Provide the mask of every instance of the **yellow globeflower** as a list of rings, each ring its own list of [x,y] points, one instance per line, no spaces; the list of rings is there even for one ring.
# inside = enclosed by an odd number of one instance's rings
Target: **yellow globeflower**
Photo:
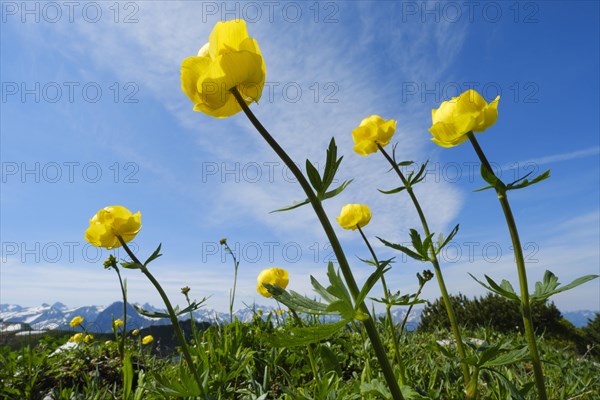
[[[74,335],[69,339],[69,342],[73,342],[77,343],[81,342],[84,338],[84,337],[83,333],[78,333]]]
[[[93,341],[94,337],[92,336],[94,335],[88,334],[84,337],[83,341],[86,343],[89,343]]]
[[[383,147],[389,143],[395,131],[397,121],[393,120],[385,120],[377,115],[373,115],[362,120],[359,126],[352,131],[352,135],[355,145],[353,149],[359,154],[363,156],[376,152],[378,149],[377,144]]]
[[[113,327],[115,330],[122,326],[123,325],[123,321],[121,319],[117,319],[113,321]]]
[[[84,320],[84,318],[80,316],[76,316],[70,321],[69,325],[74,328],[75,327],[79,326]]]
[[[256,40],[248,36],[245,20],[234,20],[225,22],[217,22],[210,36],[209,41],[199,50],[198,55],[187,58],[182,62],[181,73],[181,81],[183,91],[195,105],[193,110],[203,112],[211,116],[221,118],[231,116],[239,112],[241,108],[230,91],[235,86],[247,104],[258,101],[261,96],[266,77],[266,66]]]
[[[264,283],[273,285],[285,289],[289,282],[289,274],[285,269],[277,268],[264,269],[258,276],[257,279],[258,284],[257,287],[257,291],[263,296],[268,298],[273,297],[263,285]]]
[[[140,333],[139,329],[135,329],[130,333],[134,336],[140,335],[138,334]]]
[[[130,242],[137,234],[141,228],[141,213],[132,214],[128,209],[122,206],[108,206],[98,211],[90,221],[90,225],[85,234],[85,239],[94,246],[110,249],[117,248],[121,246],[117,236],[121,236],[124,242]]]
[[[154,339],[153,336],[149,335],[148,335],[142,338],[142,344],[145,345],[152,343]]]
[[[367,205],[359,204],[346,204],[342,209],[339,217],[336,218],[338,222],[342,228],[347,229],[355,230],[360,227],[361,228],[368,224],[371,219],[372,215],[370,210]]]
[[[491,126],[496,122],[498,115],[497,109],[500,96],[497,96],[489,105],[482,96],[474,90],[470,89],[459,96],[451,99],[442,103],[438,109],[432,110],[432,125],[428,130],[433,136],[432,141],[443,147],[453,147],[463,142],[468,138],[467,133],[471,131],[476,132],[482,132]]]

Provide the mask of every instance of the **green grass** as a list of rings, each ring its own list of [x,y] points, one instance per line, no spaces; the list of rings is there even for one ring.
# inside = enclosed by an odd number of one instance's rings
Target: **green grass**
[[[351,325],[332,337],[313,346],[319,377],[314,379],[305,346],[278,348],[270,344],[271,334],[294,324],[287,319],[282,327],[256,317],[252,323],[240,323],[199,329],[197,337],[191,339],[191,352],[204,384],[199,388],[177,350],[164,344],[171,343],[172,331],[154,332],[155,342],[147,346],[140,346],[136,337],[128,336],[126,361],[120,359],[116,342],[97,336],[93,343],[49,357],[53,351],[67,340],[68,336],[56,337],[44,336],[35,344],[21,343],[21,348],[4,346],[0,348],[0,399],[42,399],[49,394],[54,399],[163,399],[171,397],[213,399],[385,399],[387,390],[376,359],[363,332]],[[451,343],[441,347],[437,342],[452,337],[447,331],[437,331],[432,333],[418,332],[408,333],[401,338],[400,348],[407,365],[406,372],[413,399],[460,399],[464,397],[461,373],[458,360],[452,357]],[[598,399],[600,395],[599,361],[590,356],[577,354],[573,345],[566,346],[540,339],[540,347],[542,352],[549,396],[553,399]],[[481,399],[535,399],[531,364],[526,360],[495,367],[491,370],[482,369],[479,376]],[[483,329],[466,332],[465,337],[481,339],[494,344],[502,343],[505,350],[523,348],[526,342],[519,334],[509,335]],[[389,352],[394,351],[381,320],[378,327]],[[469,357],[482,356],[482,348],[469,347]],[[311,321],[312,326],[318,329],[318,322]]]

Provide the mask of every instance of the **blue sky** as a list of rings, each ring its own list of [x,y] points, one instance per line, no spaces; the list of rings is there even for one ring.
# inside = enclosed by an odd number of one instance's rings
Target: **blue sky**
[[[267,83],[261,101],[251,109],[300,166],[308,157],[322,166],[328,142],[333,135],[344,158],[338,178],[355,180],[343,194],[324,205],[333,220],[345,203],[366,203],[373,209],[373,219],[365,230],[381,257],[398,257],[388,276],[389,288],[409,294],[417,289],[415,274],[430,266],[407,260],[376,243],[375,235],[398,243],[408,241],[408,229],[420,226],[407,195],[384,196],[376,190],[398,186],[380,154],[361,157],[352,151],[351,130],[372,113],[399,120],[395,137],[399,158],[421,162],[430,159],[427,180],[415,188],[434,232],[447,232],[460,222],[461,230],[442,257],[442,267],[450,292],[480,295],[485,292],[466,273],[509,279],[518,286],[509,236],[494,192],[473,193],[484,184],[477,173],[476,156],[469,144],[443,150],[429,140],[430,113],[440,102],[474,87],[489,101],[501,94],[498,122],[477,138],[505,182],[529,172],[553,171],[549,181],[509,195],[521,234],[531,285],[549,268],[564,284],[582,275],[600,272],[599,6],[597,2],[310,2],[94,2],[78,4],[1,2],[1,243],[0,302],[27,306],[62,301],[68,305],[107,304],[120,298],[116,274],[101,267],[109,252],[90,247],[82,238],[90,217],[103,206],[119,204],[142,213],[143,229],[133,242],[142,258],[162,242],[164,256],[150,266],[175,302],[182,301],[178,289],[189,285],[195,297],[211,296],[207,307],[226,310],[233,277],[232,263],[217,243],[225,236],[241,261],[237,303],[269,303],[255,292],[255,277],[264,268],[276,266],[290,270],[290,289],[311,294],[309,274],[323,281],[332,250],[309,207],[275,215],[268,212],[303,198],[300,188],[242,114],[220,120],[195,112],[180,88],[179,68],[183,59],[198,52],[218,20],[246,18],[249,32],[258,41],[267,65]],[[600,281],[596,280],[575,290],[552,298],[562,310],[600,309]],[[365,280],[371,270],[355,257],[368,257],[358,233],[337,230],[358,279]],[[131,302],[160,304],[160,298],[138,271],[125,271]],[[429,300],[440,296],[434,281],[423,292]]]

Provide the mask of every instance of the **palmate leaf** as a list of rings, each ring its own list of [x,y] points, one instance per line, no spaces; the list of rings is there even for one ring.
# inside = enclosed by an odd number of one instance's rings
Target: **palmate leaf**
[[[420,254],[403,245],[395,244],[387,241],[379,237],[376,238],[379,240],[386,246],[402,252],[414,259],[420,261],[429,261],[429,257],[424,257]]]
[[[137,305],[133,304],[134,309],[140,314],[150,318],[170,318],[170,315],[166,312],[158,312],[146,310],[141,307]],[[207,299],[206,297],[201,300],[192,302],[189,306],[180,311],[178,306],[175,307],[174,310],[175,315],[178,316],[192,312],[200,308]]]
[[[486,275],[484,275],[489,285],[487,285],[476,278],[470,272],[469,274],[474,280],[487,289],[501,296],[513,301],[520,302],[520,298],[515,292],[509,281],[503,280],[499,286],[496,282]]]
[[[338,322],[330,324],[315,324],[309,327],[297,327],[289,328],[282,332],[277,332],[273,334],[265,334],[262,336],[276,347],[288,347],[301,346],[319,342],[328,338],[346,326],[351,321],[343,320]]]
[[[392,268],[385,268],[389,263],[390,259],[387,263],[381,263],[379,267],[369,277],[366,281],[356,299],[357,307],[361,305],[373,287],[387,271],[388,271]]]
[[[587,275],[579,278],[566,285],[561,286],[558,281],[558,277],[548,270],[546,270],[542,282],[536,282],[534,292],[530,297],[530,302],[542,302],[555,294],[569,290],[589,281],[598,278],[598,275]]]
[[[353,180],[345,181],[338,187],[324,194],[322,200],[329,199],[334,197],[341,193]],[[306,200],[296,202],[289,206],[279,209],[271,211],[270,213],[280,212],[287,211],[297,208],[310,203],[309,199],[304,199]]]
[[[340,315],[338,311],[334,310],[327,310],[328,304],[323,303],[313,300],[293,291],[287,291],[284,289],[268,284],[262,284],[276,300],[290,308],[296,311],[314,315]]]

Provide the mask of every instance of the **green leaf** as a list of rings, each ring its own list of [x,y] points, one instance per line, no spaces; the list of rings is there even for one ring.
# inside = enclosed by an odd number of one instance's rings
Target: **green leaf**
[[[323,187],[323,183],[321,179],[320,175],[318,171],[308,159],[306,161],[306,169],[309,180],[313,187],[316,192],[319,193]]]
[[[412,177],[412,172],[408,180],[410,186],[420,182],[425,178],[426,174],[424,174],[427,165],[429,161],[426,161],[425,163],[421,165],[420,169],[414,177]]]
[[[341,315],[343,319],[351,321],[355,319],[356,315],[356,312],[352,304],[340,299],[330,303],[327,307],[326,311],[337,311],[337,314]]]
[[[521,189],[532,185],[540,182],[550,177],[550,170],[548,170],[543,173],[532,180],[530,181],[526,179],[525,178],[531,174],[528,174],[524,177],[507,185],[506,189],[508,190],[512,190]],[[520,184],[515,184],[520,181],[523,180]]]
[[[329,262],[327,275],[329,279],[331,285],[327,289],[327,291],[339,299],[344,301],[352,307],[352,303],[350,295],[344,283],[339,274],[335,272],[334,267],[332,262]]]
[[[405,186],[401,186],[387,191],[379,189],[377,189],[380,193],[385,194],[393,194],[401,192],[401,191],[406,189],[406,187]]]
[[[290,308],[296,310],[294,311],[302,312],[314,315],[339,315],[339,312],[335,310],[327,310],[328,305],[311,299],[292,291],[288,291],[272,285],[267,284],[263,284],[276,300]]]
[[[504,287],[498,284],[486,275],[484,275],[489,284],[487,285],[476,278],[470,272],[469,274],[474,280],[487,289],[497,294],[513,301],[520,302],[520,297],[513,291],[511,292],[512,287],[507,281],[503,281],[502,284]],[[504,282],[508,283],[507,286]],[[510,287],[510,289],[506,288]]]
[[[122,262],[124,263],[120,263],[120,264],[123,268],[130,269],[140,269],[144,267],[140,264],[135,262]]]
[[[442,249],[449,243],[458,232],[459,228],[459,224],[458,223],[450,233],[447,238],[444,239],[443,235],[441,232],[440,234],[437,241],[437,248],[436,248],[434,253],[439,254]]]
[[[326,153],[326,163],[323,176],[323,185],[321,194],[327,191],[327,190],[333,181],[343,157],[337,158],[337,148],[334,137],[332,138],[329,145],[328,149]]]
[[[123,389],[122,396],[123,400],[128,400],[130,397],[132,388],[133,378],[133,367],[131,361],[131,354],[126,353],[123,359],[122,365],[123,385]]]
[[[161,256],[160,251],[162,244],[159,244],[158,248],[156,249],[146,261],[144,264],[144,267],[146,267],[149,263],[158,258]]]
[[[485,361],[481,366],[483,368],[488,368],[519,363],[520,362],[529,359],[529,354],[528,349],[526,346],[519,349],[515,349],[508,352],[504,353]]]
[[[385,240],[379,237],[377,237],[383,244],[396,250],[398,250],[406,254],[410,257],[416,260],[421,261],[429,261],[429,258],[424,258],[422,255],[415,252],[409,248],[401,245],[388,242]]]
[[[350,321],[343,320],[336,323],[328,324],[316,324],[309,327],[297,327],[289,328],[282,332],[277,332],[273,334],[264,334],[264,338],[270,342],[274,347],[289,347],[302,346],[314,343],[317,343],[328,338],[346,326]]]
[[[321,359],[324,368],[326,372],[332,371],[336,373],[340,378],[342,375],[342,369],[339,361],[336,355],[327,344],[328,343],[323,343],[318,346],[318,353]]]
[[[353,180],[352,178],[351,180],[345,181],[338,187],[328,192],[323,195],[323,200],[329,199],[334,197],[341,193]]]
[[[366,297],[373,287],[385,273],[391,269],[391,268],[384,269],[387,264],[382,263],[378,269],[373,273],[369,277],[366,281],[356,299],[356,304],[358,308],[361,305]]]
[[[312,285],[315,291],[328,303],[330,303],[337,300],[337,298],[329,293],[326,288],[321,285],[313,276],[310,276],[311,282]]]
[[[536,282],[534,292],[530,297],[530,302],[541,302],[547,299],[553,295],[559,293],[569,290],[589,281],[598,278],[598,275],[588,275],[578,278],[566,285],[559,287],[558,277],[551,272],[547,270],[544,275],[543,282]]]
[[[304,199],[306,200],[296,202],[289,206],[279,209],[271,211],[270,213],[280,212],[287,211],[300,207],[304,205],[309,204],[310,201],[308,199]]]

